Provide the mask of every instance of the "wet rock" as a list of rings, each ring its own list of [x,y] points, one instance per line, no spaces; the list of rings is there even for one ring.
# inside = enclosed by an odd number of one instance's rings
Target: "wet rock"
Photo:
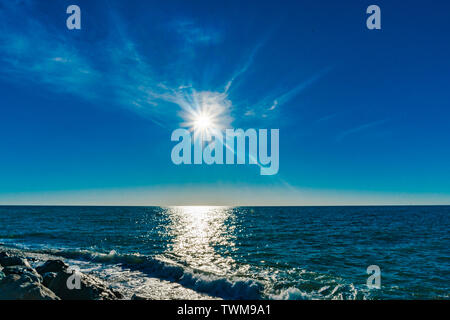
[[[2,252],[3,254],[4,255],[0,255],[0,265],[4,266],[2,267],[15,266],[20,266],[31,267],[27,260],[21,257],[15,256],[13,256],[5,252]]]
[[[19,253],[8,251],[0,251],[0,300],[5,299],[50,300],[111,300],[124,299],[120,293],[108,288],[103,281],[93,276],[79,273],[80,289],[75,288],[70,290],[68,284],[68,280],[72,280],[76,277],[68,278],[75,275],[70,272],[69,266],[61,260],[48,260],[40,266],[35,269],[32,268],[25,257]]]
[[[55,272],[48,272],[42,275],[43,279],[42,283],[43,283],[44,286],[48,287],[51,282],[56,278],[58,274]]]
[[[90,275],[79,273],[80,281],[80,289],[74,288],[69,290],[68,280],[73,274],[67,271],[63,271],[56,273],[46,273],[44,276],[45,280],[44,282],[48,288],[52,291],[59,297],[64,300],[114,300],[121,299],[124,297],[119,293],[106,287],[102,281]],[[74,280],[72,276],[70,280]]]
[[[0,300],[59,300],[59,298],[50,290],[38,282],[29,281],[31,280],[27,275],[23,274],[10,273],[0,280]]]
[[[30,267],[20,266],[10,266],[9,267],[5,267],[2,271],[6,276],[11,275],[18,275],[29,280],[31,282],[43,283],[42,282],[42,276],[37,273],[34,269]]]
[[[48,261],[43,264],[43,265],[36,268],[36,270],[39,274],[44,275],[45,273],[54,272],[58,273],[61,272],[65,272],[68,268],[69,267],[67,264],[60,260],[48,260]]]

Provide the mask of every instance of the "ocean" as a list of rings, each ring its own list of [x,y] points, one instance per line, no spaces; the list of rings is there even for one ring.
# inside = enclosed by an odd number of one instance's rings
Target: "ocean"
[[[0,245],[30,251],[37,256],[60,257],[68,263],[103,279],[112,287],[122,292],[127,299],[136,294],[153,299],[432,299],[450,299],[450,206],[298,207],[112,207],[0,206]],[[371,265],[377,265],[381,271],[381,288],[369,288],[366,283],[369,276],[366,268]]]

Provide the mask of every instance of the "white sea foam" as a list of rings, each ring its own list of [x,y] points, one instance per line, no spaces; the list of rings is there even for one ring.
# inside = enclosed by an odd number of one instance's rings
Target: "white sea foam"
[[[171,261],[135,254],[120,254],[114,251],[107,254],[95,252],[87,250],[42,250],[41,253],[49,254],[66,258],[75,261],[79,260],[105,265],[104,268],[111,268],[111,265],[118,265],[123,272],[138,271],[150,277],[157,278],[161,280],[178,283],[184,287],[200,293],[204,293],[214,297],[218,297],[228,299],[261,299],[264,286],[262,283],[253,279],[239,278],[230,279],[198,270],[194,270]]]

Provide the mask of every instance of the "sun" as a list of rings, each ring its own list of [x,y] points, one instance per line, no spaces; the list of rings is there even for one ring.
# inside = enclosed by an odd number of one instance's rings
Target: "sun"
[[[192,110],[186,118],[187,121],[183,124],[189,128],[189,130],[193,132],[195,138],[209,138],[212,134],[216,133],[221,130],[223,126],[221,116],[214,112],[220,108],[214,105],[210,105],[206,106],[202,105],[198,110]]]
[[[209,140],[211,136],[218,134],[223,130],[231,127],[232,118],[230,116],[230,111],[231,103],[223,93],[211,92],[197,92],[195,91],[179,105],[182,105],[184,110],[181,115],[184,121],[181,125],[183,127],[187,127],[193,134],[195,139],[204,139]]]
[[[194,133],[194,138],[208,138],[209,140],[210,135],[215,133],[221,126],[219,119],[212,113],[207,111],[212,111],[208,110],[203,109],[203,110],[196,112],[192,113],[190,123],[188,124],[190,128]]]
[[[213,124],[213,122],[211,116],[203,114],[200,114],[196,116],[193,122],[193,124],[194,130],[198,130],[202,132],[204,132],[210,130]]]

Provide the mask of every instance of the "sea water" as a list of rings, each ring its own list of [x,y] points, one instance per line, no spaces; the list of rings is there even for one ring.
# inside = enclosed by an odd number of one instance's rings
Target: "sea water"
[[[310,207],[83,207],[1,206],[0,211],[0,243],[4,246],[30,250],[37,256],[62,258],[68,263],[100,277],[129,298],[135,293],[154,299],[202,299],[206,298],[247,299],[449,299],[450,290],[450,206]],[[381,289],[369,288],[367,284],[367,266],[377,265],[381,272]]]

